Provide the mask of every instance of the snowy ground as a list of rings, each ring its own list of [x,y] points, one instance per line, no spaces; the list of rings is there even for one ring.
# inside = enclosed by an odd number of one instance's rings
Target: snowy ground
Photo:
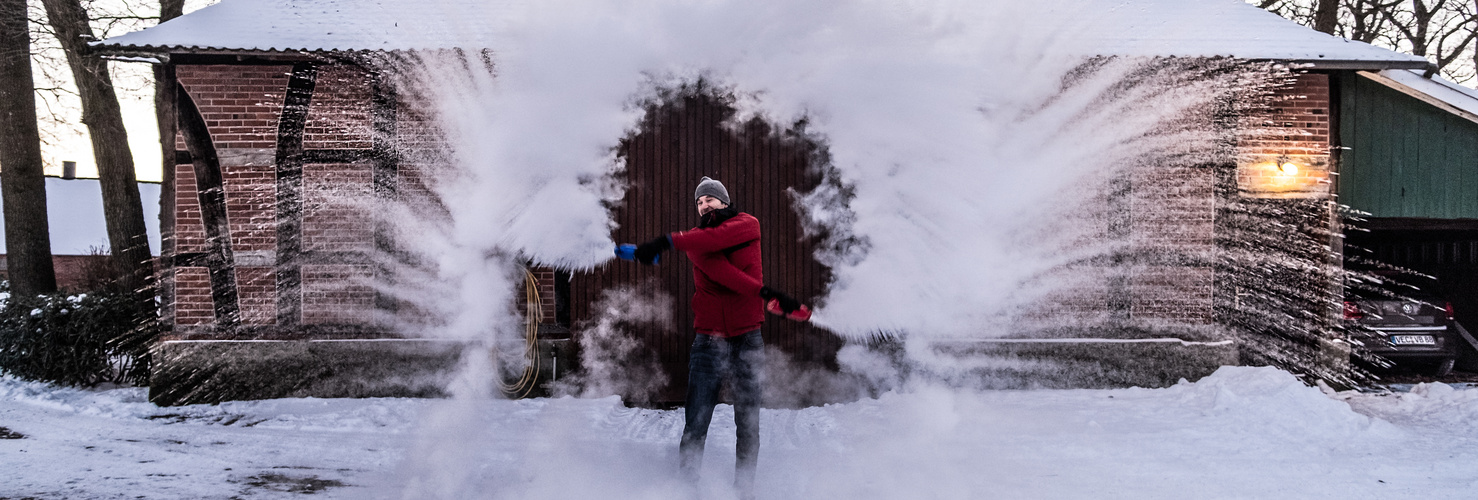
[[[764,412],[759,498],[1341,498],[1471,498],[1478,487],[1478,388],[1426,383],[1397,394],[1324,393],[1270,368],[1225,368],[1204,380],[1163,389],[962,392],[924,387],[849,404]],[[84,499],[139,498],[285,498],[311,494],[317,498],[682,498],[673,474],[681,412],[625,408],[614,398],[468,402],[404,399],[325,400],[291,399],[161,409],[146,402],[143,389],[73,390],[0,378],[0,426],[25,437],[0,440],[0,498]],[[721,405],[712,433],[702,489],[704,498],[730,498],[733,439],[732,411]]]

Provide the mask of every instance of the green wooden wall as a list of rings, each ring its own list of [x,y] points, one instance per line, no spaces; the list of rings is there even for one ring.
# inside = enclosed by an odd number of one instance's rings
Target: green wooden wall
[[[1445,219],[1478,218],[1478,124],[1452,114],[1351,72],[1342,72],[1339,78],[1340,90],[1339,138],[1344,149],[1341,156],[1338,184],[1339,202],[1378,217],[1412,217]]]

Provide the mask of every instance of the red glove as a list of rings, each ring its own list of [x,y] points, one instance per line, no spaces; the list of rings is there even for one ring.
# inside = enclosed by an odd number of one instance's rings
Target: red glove
[[[760,291],[760,295],[765,301],[765,310],[770,313],[783,316],[791,320],[804,322],[810,320],[811,312],[809,308],[792,297],[764,286]]]

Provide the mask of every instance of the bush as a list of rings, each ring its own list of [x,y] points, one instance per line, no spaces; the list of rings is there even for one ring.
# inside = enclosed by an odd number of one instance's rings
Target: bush
[[[125,293],[109,291],[79,294],[56,293],[34,297],[11,297],[8,282],[0,282],[0,369],[21,378],[70,385],[91,386],[104,382],[146,385],[149,377],[148,349],[157,332],[157,321],[154,309]]]

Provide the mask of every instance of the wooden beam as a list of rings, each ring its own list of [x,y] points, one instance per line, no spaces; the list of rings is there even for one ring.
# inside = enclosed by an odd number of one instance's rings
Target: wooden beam
[[[372,75],[373,88],[372,103],[373,125],[373,142],[372,151],[374,192],[378,206],[382,207],[395,202],[398,190],[398,168],[400,158],[395,146],[398,120],[398,96],[394,86],[381,71],[375,70]],[[382,256],[392,255],[394,251],[393,230],[383,216],[385,212],[381,209],[381,214],[376,219],[374,230],[375,250]],[[375,301],[377,310],[394,311],[398,308],[396,298],[377,287]],[[377,268],[375,272],[382,283],[393,276],[393,270]]]
[[[1373,72],[1360,71],[1356,74],[1443,110],[1444,111],[1478,124],[1478,114],[1468,112],[1451,105],[1446,102],[1392,79]]]
[[[371,159],[375,156],[374,150],[360,149],[302,149],[302,163],[351,163]],[[174,151],[174,159],[180,165],[194,162],[188,151]]]
[[[204,260],[210,276],[212,298],[217,326],[222,329],[235,327],[239,321],[239,305],[237,285],[234,273],[234,258],[230,237],[221,167],[207,124],[193,100],[183,85],[176,82],[176,103],[180,130],[193,161],[198,199],[208,247]]]
[[[312,98],[316,85],[317,65],[307,62],[299,62],[294,65],[285,93],[284,102],[280,117],[275,161],[277,174],[276,205],[277,236],[276,297],[276,325],[289,327],[300,325],[301,319],[302,285],[301,280],[302,226],[303,222],[302,199],[304,154],[303,137]]]

